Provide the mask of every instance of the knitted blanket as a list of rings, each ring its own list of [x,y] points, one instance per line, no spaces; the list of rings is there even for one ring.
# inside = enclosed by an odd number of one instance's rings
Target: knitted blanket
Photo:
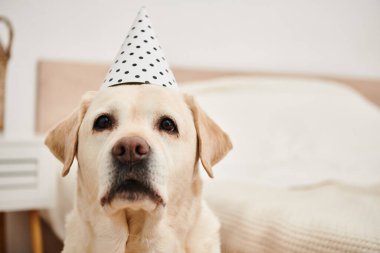
[[[208,203],[220,219],[222,223],[221,233],[223,253],[259,253],[264,252],[268,253],[275,252],[326,253],[349,252],[355,253],[368,252],[380,252],[380,185],[366,188],[348,186],[332,182],[312,186],[289,189],[280,189],[241,184],[241,183],[216,182],[210,183],[206,189]]]

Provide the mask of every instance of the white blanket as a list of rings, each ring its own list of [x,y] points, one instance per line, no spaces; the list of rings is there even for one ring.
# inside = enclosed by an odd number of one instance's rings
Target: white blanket
[[[380,252],[380,185],[372,187],[355,187],[334,183],[328,183],[305,187],[300,187],[292,189],[277,189],[269,187],[259,187],[255,185],[226,182],[217,182],[206,188],[207,199],[222,223],[221,233],[223,253],[288,253],[298,252],[303,253],[345,253],[349,252],[356,253],[371,253]]]
[[[354,184],[366,185],[380,182],[380,110],[376,105],[372,104],[345,85],[324,80],[271,78],[233,77],[204,82],[189,86],[184,86],[185,90],[195,95],[205,111],[221,125],[231,137],[235,148],[228,156],[215,170],[216,179],[225,179],[258,184],[276,186],[306,185],[328,180],[336,180]]]

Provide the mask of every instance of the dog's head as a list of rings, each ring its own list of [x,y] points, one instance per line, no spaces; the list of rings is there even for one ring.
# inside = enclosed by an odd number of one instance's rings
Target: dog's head
[[[172,196],[177,195],[191,187],[197,174],[196,164],[199,158],[208,174],[212,178],[212,166],[225,156],[232,147],[231,143],[227,135],[204,113],[191,96],[165,88],[152,86],[144,86],[125,85],[105,89],[98,92],[90,92],[85,95],[79,108],[75,110],[73,114],[56,126],[47,136],[46,143],[52,152],[64,165],[62,175],[67,175],[76,155],[79,164],[78,179],[81,183],[82,190],[91,195],[107,210],[115,211],[126,208],[147,210],[151,211],[160,206],[164,206]]]

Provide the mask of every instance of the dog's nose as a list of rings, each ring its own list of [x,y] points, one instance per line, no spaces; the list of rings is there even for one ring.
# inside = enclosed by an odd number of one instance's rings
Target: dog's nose
[[[123,163],[137,161],[141,160],[148,156],[150,151],[150,147],[146,141],[142,138],[140,137],[135,136],[131,137],[125,137],[121,139],[116,143],[112,149],[112,155],[121,162]]]

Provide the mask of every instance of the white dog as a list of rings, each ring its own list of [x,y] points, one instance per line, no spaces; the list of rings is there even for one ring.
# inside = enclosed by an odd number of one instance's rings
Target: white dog
[[[64,253],[111,253],[212,253],[220,252],[219,232],[219,223],[202,198],[202,184],[197,165],[199,158],[208,174],[212,178],[212,166],[224,157],[232,147],[228,136],[201,110],[192,97],[173,90],[151,85],[122,85],[95,92],[89,92],[82,99],[80,107],[70,116],[55,127],[48,135],[46,143],[54,155],[64,164],[63,175],[68,173],[76,155],[78,162],[78,183],[74,208],[67,219]]]

